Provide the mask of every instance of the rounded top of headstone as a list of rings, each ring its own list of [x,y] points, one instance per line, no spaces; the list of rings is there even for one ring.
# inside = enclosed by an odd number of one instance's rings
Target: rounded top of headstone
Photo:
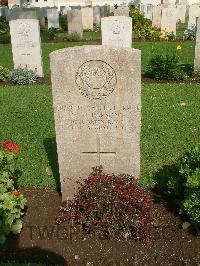
[[[82,51],[85,53],[92,54],[91,52],[99,51],[112,52],[118,52],[120,53],[125,52],[134,53],[140,55],[141,53],[142,52],[138,49],[131,48],[127,47],[116,47],[108,45],[87,45],[83,46],[78,46],[59,49],[50,53],[50,57],[64,56],[62,55],[65,54],[70,54],[74,52]]]

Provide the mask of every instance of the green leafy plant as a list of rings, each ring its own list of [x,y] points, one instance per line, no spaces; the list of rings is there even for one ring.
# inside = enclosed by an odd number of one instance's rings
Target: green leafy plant
[[[3,81],[7,79],[9,75],[9,69],[2,66],[0,66],[0,81]]]
[[[19,68],[16,69],[13,69],[10,73],[8,78],[9,78],[10,82],[11,81],[15,84],[20,85],[24,85],[29,84],[29,85],[36,82],[38,77],[37,73],[31,70]]]
[[[179,55],[179,51],[181,48],[180,44],[175,51],[167,50],[169,49],[164,50],[160,53],[154,53],[148,64],[146,68],[146,75],[147,75],[158,80],[173,80],[184,79],[186,75],[186,74],[181,67],[180,63],[179,62],[180,60]]]
[[[48,29],[46,34],[47,34],[48,39],[50,40],[54,40],[57,32],[58,32],[58,29],[52,27]]]
[[[174,196],[175,200],[178,204],[180,212],[188,217],[191,224],[195,225],[196,228],[200,229],[200,146],[196,146],[191,149],[185,152],[183,155],[178,161],[177,165],[179,170],[179,175],[172,177],[168,177],[167,187],[166,187],[169,194]]]
[[[196,26],[192,26],[192,27],[185,30],[183,36],[183,40],[195,40],[196,36]]]
[[[5,41],[9,41],[10,39],[10,33],[9,24],[7,20],[6,22],[6,18],[2,17],[0,17],[0,40]]]
[[[21,218],[23,214],[22,211],[24,208],[26,203],[26,199],[24,197],[17,188],[17,176],[18,172],[16,170],[16,165],[17,153],[20,151],[18,146],[15,142],[7,141],[2,144],[2,148],[0,151],[0,244],[4,244],[7,236],[11,233],[16,234],[20,233],[22,227],[22,223]]]
[[[152,205],[152,198],[149,192],[143,188],[140,187],[134,177],[127,175],[109,175],[102,172],[102,168],[97,168],[93,169],[94,171],[80,186],[78,193],[74,196],[74,201],[70,203],[66,201],[62,206],[57,218],[57,222],[60,223],[66,220],[70,221],[77,226],[81,226],[83,230],[89,234],[96,234],[106,238],[137,238],[142,240],[150,238],[151,234],[151,227],[153,222]]]
[[[67,33],[68,29],[68,24],[67,15],[61,15],[60,13],[59,18],[59,24],[62,30],[66,31]]]

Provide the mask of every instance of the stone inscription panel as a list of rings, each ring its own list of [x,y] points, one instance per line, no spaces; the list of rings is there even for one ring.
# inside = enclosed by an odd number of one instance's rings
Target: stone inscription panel
[[[77,131],[75,130],[92,131],[112,131],[123,130],[128,133],[134,129],[134,122],[132,118],[134,114],[135,110],[134,110],[133,106],[129,105],[120,107],[114,106],[108,106],[104,105],[96,106],[90,106],[86,111],[84,106],[79,106],[69,105],[67,106],[59,106],[54,110],[57,114],[59,119],[63,119],[65,124],[66,129],[70,131],[72,130]]]

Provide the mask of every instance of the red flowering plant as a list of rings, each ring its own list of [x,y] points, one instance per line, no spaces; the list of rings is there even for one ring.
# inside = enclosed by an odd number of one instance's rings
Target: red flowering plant
[[[81,227],[85,231],[90,234],[97,234],[106,238],[135,238],[143,240],[150,238],[153,221],[152,207],[153,203],[152,198],[149,192],[143,188],[139,186],[136,179],[129,175],[110,175],[106,174],[101,171],[95,171],[81,184],[78,192],[75,196],[73,202],[65,202],[62,207],[61,207],[57,217],[57,224],[67,220],[73,224]]]
[[[7,235],[10,233],[16,234],[20,232],[22,227],[22,220],[21,222],[22,210],[24,209],[26,201],[24,197],[17,188],[18,171],[17,173],[16,168],[17,153],[19,153],[19,147],[16,142],[10,141],[6,141],[2,143],[0,151],[0,244],[3,244],[6,240]]]

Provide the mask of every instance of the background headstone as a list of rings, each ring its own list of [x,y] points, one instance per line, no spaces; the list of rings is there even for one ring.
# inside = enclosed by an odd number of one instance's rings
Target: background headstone
[[[162,10],[161,25],[161,31],[165,31],[169,33],[173,32],[176,36],[176,24],[177,20],[176,7],[175,5],[170,5],[166,7],[162,6]]]
[[[118,7],[118,8],[114,10],[114,16],[125,16],[129,17],[129,7]]]
[[[39,25],[39,21],[34,19],[16,19],[18,20],[13,20],[9,22],[10,28],[11,39],[13,59],[14,64],[14,68],[18,68],[18,67],[30,69],[37,72],[37,74],[41,77],[43,76],[43,72],[41,52],[40,30]]]
[[[120,47],[132,47],[132,20],[130,17],[122,16],[109,16],[111,17],[106,17],[101,19],[101,23],[102,41],[102,45],[108,45]]]
[[[72,9],[67,12],[68,28],[68,34],[76,34],[82,37],[83,36],[83,32],[82,15],[81,10],[77,9]]]
[[[200,17],[196,19],[196,38],[195,53],[194,66],[194,70],[199,72],[200,70]]]
[[[153,9],[152,25],[152,26],[157,28],[160,29],[161,27],[161,5],[156,5],[158,6],[154,6]]]
[[[188,24],[188,28],[194,28],[192,27],[196,26],[196,20],[199,16],[200,18],[200,4],[193,4],[195,5],[191,5],[189,8],[189,17]]]
[[[153,14],[153,5],[151,4],[146,4],[148,5],[144,5],[144,9],[143,10],[145,18],[147,18],[151,20],[152,22]]]
[[[94,24],[100,24],[101,20],[100,10],[100,6],[94,6],[93,8],[93,12]]]
[[[185,23],[186,19],[186,14],[187,6],[185,5],[178,5],[176,6],[177,10],[177,19],[178,23],[180,21],[181,23]]]
[[[141,51],[130,48],[117,48],[105,46],[80,46],[59,50],[50,54],[53,94],[54,114],[55,122],[57,149],[61,184],[62,200],[72,199],[74,194],[77,190],[77,182],[87,178],[93,167],[102,165],[105,172],[119,174],[126,173],[132,175],[137,179],[140,175],[140,132],[141,110]]]
[[[93,8],[91,7],[83,7],[81,8],[82,16],[83,30],[84,30],[88,29],[93,31]]]
[[[52,27],[55,28],[59,28],[59,16],[58,9],[56,8],[49,8],[51,9],[47,9],[47,13],[48,25],[48,29]]]

